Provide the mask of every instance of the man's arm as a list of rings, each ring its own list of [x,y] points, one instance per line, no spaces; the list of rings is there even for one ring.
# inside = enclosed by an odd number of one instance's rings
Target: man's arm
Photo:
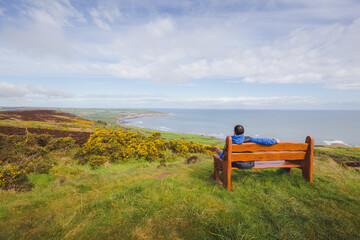
[[[250,141],[252,142],[261,144],[266,145],[272,145],[277,143],[280,142],[278,139],[261,138],[254,138],[250,137]]]
[[[223,149],[221,154],[218,156],[222,159],[223,158],[225,151],[225,146],[224,149]]]

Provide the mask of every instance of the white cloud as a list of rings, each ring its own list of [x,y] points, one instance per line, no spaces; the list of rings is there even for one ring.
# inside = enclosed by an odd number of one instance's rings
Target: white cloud
[[[214,56],[209,56],[205,59],[187,62],[176,67],[175,72],[180,72],[190,78],[202,78],[218,76],[222,77],[239,78],[244,78],[244,82],[277,83],[322,83],[325,87],[334,88],[349,89],[349,85],[359,90],[360,74],[360,48],[358,42],[360,35],[360,19],[356,19],[350,25],[342,24],[336,24],[321,26],[314,29],[297,29],[293,31],[285,38],[259,46],[250,46],[246,49],[236,48],[231,51],[229,49],[230,54],[222,54]]]
[[[84,74],[108,74],[120,78],[145,79],[157,82],[179,83],[194,79],[215,77],[220,78],[238,79],[250,83],[321,83],[325,88],[348,89],[359,89],[360,73],[360,46],[358,42],[360,34],[360,21],[356,13],[360,6],[350,1],[331,1],[329,5],[321,1],[300,1],[296,2],[282,1],[252,1],[239,5],[231,1],[214,1],[208,6],[189,1],[177,2],[134,3],[135,8],[123,2],[117,4],[113,1],[99,1],[96,6],[90,6],[84,9],[93,18],[84,28],[78,27],[76,23],[86,23],[82,10],[74,8],[68,0],[49,1],[39,0],[27,3],[22,11],[24,16],[32,19],[28,24],[26,18],[20,18],[18,28],[5,24],[0,36],[0,69],[8,73],[20,72],[24,74],[40,73],[45,74],[73,73]],[[151,5],[155,9],[160,6],[185,10],[191,10],[189,14],[179,15],[160,14],[150,11],[133,21],[132,14]],[[99,32],[98,28],[113,31]],[[92,21],[97,27],[91,26]]]
[[[158,95],[154,95],[148,94],[148,95],[126,94],[110,94],[105,93],[101,94],[88,94],[80,98],[98,99],[144,99],[142,98],[151,99],[156,99],[164,96]]]
[[[33,65],[33,58],[58,58],[59,57],[68,60],[75,55],[74,50],[64,32],[63,28],[67,27],[69,28],[74,27],[73,22],[85,23],[86,21],[82,14],[73,7],[68,0],[56,0],[52,1],[40,0],[25,1],[17,7],[20,9],[19,14],[14,20],[10,15],[8,18],[9,24],[4,23],[2,31],[0,33],[0,52],[3,49],[12,51],[10,56],[8,55],[0,57],[0,61],[13,57],[17,57],[19,62],[28,57],[30,57],[28,65]],[[9,64],[17,65],[16,62]],[[16,25],[12,23],[16,20]],[[45,59],[46,63],[50,59]]]
[[[146,26],[146,30],[152,35],[156,37],[162,37],[167,34],[173,31],[175,27],[174,26],[174,22],[169,18],[159,18],[154,21],[147,24]]]
[[[74,19],[85,24],[86,20],[82,14],[74,8],[68,0],[55,0],[51,1],[43,0],[34,0],[32,1],[28,1],[23,13],[27,15],[34,21],[42,25],[55,27],[72,26],[70,19]]]
[[[43,95],[47,97],[53,97],[68,98],[73,96],[70,94],[57,89],[45,89],[44,87],[40,86],[24,85],[26,84],[16,85],[6,82],[0,82],[0,98],[10,98],[25,97],[23,96],[34,94]]]
[[[114,23],[116,19],[120,18],[121,14],[118,8],[115,3],[111,2],[108,2],[100,1],[99,0],[97,8],[93,7],[89,10],[89,12],[95,24],[100,28],[109,31],[112,29],[110,25]]]
[[[190,98],[186,100],[195,104],[202,104],[214,106],[232,106],[233,108],[241,106],[249,106],[253,107],[266,106],[272,106],[277,105],[278,107],[295,105],[300,104],[305,104],[309,105],[316,104],[318,100],[316,97],[310,96],[278,96],[262,97],[258,97],[241,96],[237,97],[225,97],[203,98]]]
[[[93,18],[94,23],[100,28],[102,28],[102,29],[110,31],[111,29],[110,25],[106,23],[106,22],[101,19],[100,14],[98,10],[94,8],[93,7],[90,11],[90,14]]]

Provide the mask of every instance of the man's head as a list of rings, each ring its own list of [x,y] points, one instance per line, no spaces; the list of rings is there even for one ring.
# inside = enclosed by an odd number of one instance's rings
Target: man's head
[[[240,135],[244,133],[244,127],[241,125],[236,125],[234,128],[235,135]]]

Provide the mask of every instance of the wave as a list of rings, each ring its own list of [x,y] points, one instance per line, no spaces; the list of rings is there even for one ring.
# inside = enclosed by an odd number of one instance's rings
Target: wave
[[[350,146],[350,145],[341,140],[328,140],[330,141],[324,140],[323,142],[327,145],[341,145]]]
[[[168,127],[160,126],[162,127],[158,127],[157,129],[163,131],[174,131],[170,128],[166,128]]]

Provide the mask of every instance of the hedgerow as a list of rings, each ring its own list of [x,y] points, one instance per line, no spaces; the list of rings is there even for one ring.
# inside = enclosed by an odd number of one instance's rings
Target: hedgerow
[[[164,158],[168,149],[174,154],[180,156],[184,156],[193,153],[199,153],[212,154],[209,150],[210,146],[204,145],[194,142],[185,141],[176,139],[174,140],[168,140],[162,139],[159,132],[154,132],[151,136],[147,136],[141,133],[124,130],[118,129],[120,130],[113,130],[109,131],[101,130],[91,135],[87,143],[85,143],[76,155],[81,163],[90,163],[94,166],[94,161],[98,162],[105,161],[98,158],[94,158],[94,156],[105,157],[108,161],[113,162],[126,161],[131,158],[137,159],[144,158],[149,161]]]

